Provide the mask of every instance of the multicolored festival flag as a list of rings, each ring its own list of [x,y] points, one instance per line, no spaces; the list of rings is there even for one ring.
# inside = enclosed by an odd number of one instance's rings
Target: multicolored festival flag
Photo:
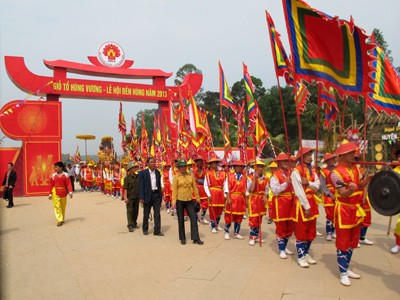
[[[149,143],[147,130],[145,124],[144,115],[142,111],[142,116],[141,139],[141,143],[140,147],[142,160],[145,161],[147,160],[149,152]]]
[[[344,94],[355,96],[362,95],[366,96],[371,90],[369,85],[371,81],[368,74],[370,70],[369,64],[372,60],[368,53],[373,47],[366,42],[367,37],[363,30],[358,27],[351,21],[349,22],[335,17],[333,18],[324,13],[312,8],[306,2],[299,0],[283,0],[285,16],[287,25],[289,40],[293,57],[293,72],[296,81],[305,80],[309,82],[315,80],[324,84],[326,88],[335,88],[338,92],[341,99]]]
[[[262,116],[259,110],[257,108],[258,112],[258,116],[255,123],[255,133],[254,138],[257,151],[257,157],[261,157],[262,151],[266,144],[269,137],[269,134],[264,123]]]
[[[120,107],[118,121],[118,129],[124,136],[126,133],[126,124],[124,116],[122,109],[122,103],[120,100]]]
[[[257,117],[257,104],[253,94],[255,90],[255,87],[249,74],[247,66],[243,63],[244,84],[245,87],[247,104],[248,117],[251,123],[250,124],[255,122],[255,120]],[[250,130],[251,133],[254,130]],[[250,126],[254,128],[255,127],[250,125]]]
[[[335,122],[339,111],[338,104],[332,87],[329,91],[325,89],[322,84],[319,84],[318,89],[318,105],[322,107],[325,107],[325,117],[324,128],[330,128],[331,122]]]
[[[276,29],[272,18],[266,10],[266,18],[268,25],[271,47],[273,55],[276,74],[279,77],[284,77],[288,85],[295,85],[291,62],[288,57],[281,41],[279,32]]]
[[[224,146],[224,161],[227,162],[231,159],[232,155],[233,155],[232,148],[230,140],[229,131],[229,125],[225,117],[223,117],[222,122],[222,127]]]
[[[310,93],[307,88],[304,84],[300,82],[296,82],[296,89],[294,90],[295,96],[296,112],[301,115],[304,112],[306,104],[309,98],[310,94]]]
[[[372,78],[376,81],[372,85],[373,91],[367,98],[367,104],[379,112],[383,111],[391,115],[395,114],[400,117],[400,79],[399,74],[383,51],[379,46],[376,46],[372,53],[376,59],[372,65],[376,69],[372,74]]]
[[[74,160],[73,158],[74,163],[79,163],[81,160],[81,155],[79,149],[79,145],[77,145],[76,151],[74,156]]]
[[[218,63],[219,67],[220,87],[220,104],[228,108],[231,108],[234,113],[237,114],[236,106],[234,102],[227,82],[221,65],[219,61]]]

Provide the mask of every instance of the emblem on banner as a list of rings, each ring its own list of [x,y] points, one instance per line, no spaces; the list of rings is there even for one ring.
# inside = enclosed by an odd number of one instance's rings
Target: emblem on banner
[[[118,67],[124,64],[125,60],[125,55],[123,49],[117,43],[111,42],[107,42],[102,44],[99,48],[98,53],[98,58],[100,62],[104,65],[108,67]]]

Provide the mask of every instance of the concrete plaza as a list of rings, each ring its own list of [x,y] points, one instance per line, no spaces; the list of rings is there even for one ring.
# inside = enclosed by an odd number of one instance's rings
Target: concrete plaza
[[[292,255],[285,260],[279,258],[274,233],[275,225],[263,223],[263,236],[267,242],[261,246],[248,246],[248,220],[244,220],[241,233],[246,236],[245,240],[224,240],[222,233],[212,234],[207,225],[200,225],[200,235],[205,244],[201,247],[190,242],[190,223],[186,222],[188,244],[184,246],[179,243],[177,221],[163,209],[161,213],[163,237],[153,236],[152,231],[152,221],[148,237],[143,235],[140,228],[129,234],[126,225],[125,205],[121,201],[96,193],[86,193],[79,191],[68,201],[65,225],[57,228],[52,203],[45,197],[15,198],[15,208],[7,209],[4,201],[0,208],[1,299],[175,299],[287,299],[400,299],[400,254],[394,255],[389,252],[394,243],[393,233],[387,238],[388,218],[373,213],[373,224],[368,233],[368,238],[376,243],[372,246],[363,246],[355,250],[351,267],[363,277],[359,280],[352,280],[352,287],[344,287],[339,283],[334,240],[330,242],[318,236],[312,245],[312,256],[319,262],[308,269],[300,269]],[[324,232],[325,215],[321,206],[321,216],[318,221],[318,231]],[[289,242],[289,249],[295,250],[293,236]],[[139,213],[139,226],[142,222],[142,212]],[[393,220],[392,229],[397,219],[397,215]]]

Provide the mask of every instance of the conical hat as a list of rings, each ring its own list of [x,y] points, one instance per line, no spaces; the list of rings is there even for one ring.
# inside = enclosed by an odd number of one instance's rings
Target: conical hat
[[[336,155],[341,155],[355,151],[356,151],[360,148],[358,146],[353,143],[349,142],[348,140],[344,140],[339,146],[336,151]]]

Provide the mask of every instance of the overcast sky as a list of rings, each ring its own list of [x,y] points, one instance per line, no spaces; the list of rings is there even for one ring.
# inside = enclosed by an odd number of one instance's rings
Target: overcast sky
[[[125,58],[135,60],[134,68],[153,68],[175,73],[166,83],[171,86],[177,70],[186,63],[192,63],[204,73],[203,86],[205,90],[218,91],[218,59],[222,63],[229,86],[242,78],[242,61],[247,64],[250,74],[263,80],[266,89],[276,84],[273,63],[265,17],[265,9],[271,14],[288,52],[289,48],[281,0],[197,0],[173,0],[169,1],[155,0],[128,0],[124,1],[82,0],[54,1],[44,0],[0,0],[0,51],[2,62],[5,55],[24,56],[28,69],[39,75],[51,76],[52,72],[43,65],[43,59],[52,60],[60,59],[88,64],[87,55],[96,56],[98,47],[104,42],[113,41],[121,45],[125,52]],[[88,154],[97,153],[101,137],[110,135],[115,137],[116,151],[121,153],[117,122],[119,106],[118,101],[93,101],[73,99],[62,99],[63,111],[63,131],[62,152],[73,154],[78,143],[83,154],[84,142],[74,138],[78,134],[94,134],[98,139],[88,142]],[[395,66],[400,65],[400,42],[397,23],[400,7],[400,0],[384,0],[379,2],[371,0],[342,0],[328,1],[308,0],[309,5],[329,14],[348,20],[352,14],[356,24],[370,34],[374,28],[380,29],[391,50]],[[0,66],[0,106],[12,100],[23,99],[28,95],[16,87],[7,76],[3,62]],[[136,115],[139,110],[157,106],[143,103],[123,103],[126,121]],[[1,147],[20,145],[6,138]]]

